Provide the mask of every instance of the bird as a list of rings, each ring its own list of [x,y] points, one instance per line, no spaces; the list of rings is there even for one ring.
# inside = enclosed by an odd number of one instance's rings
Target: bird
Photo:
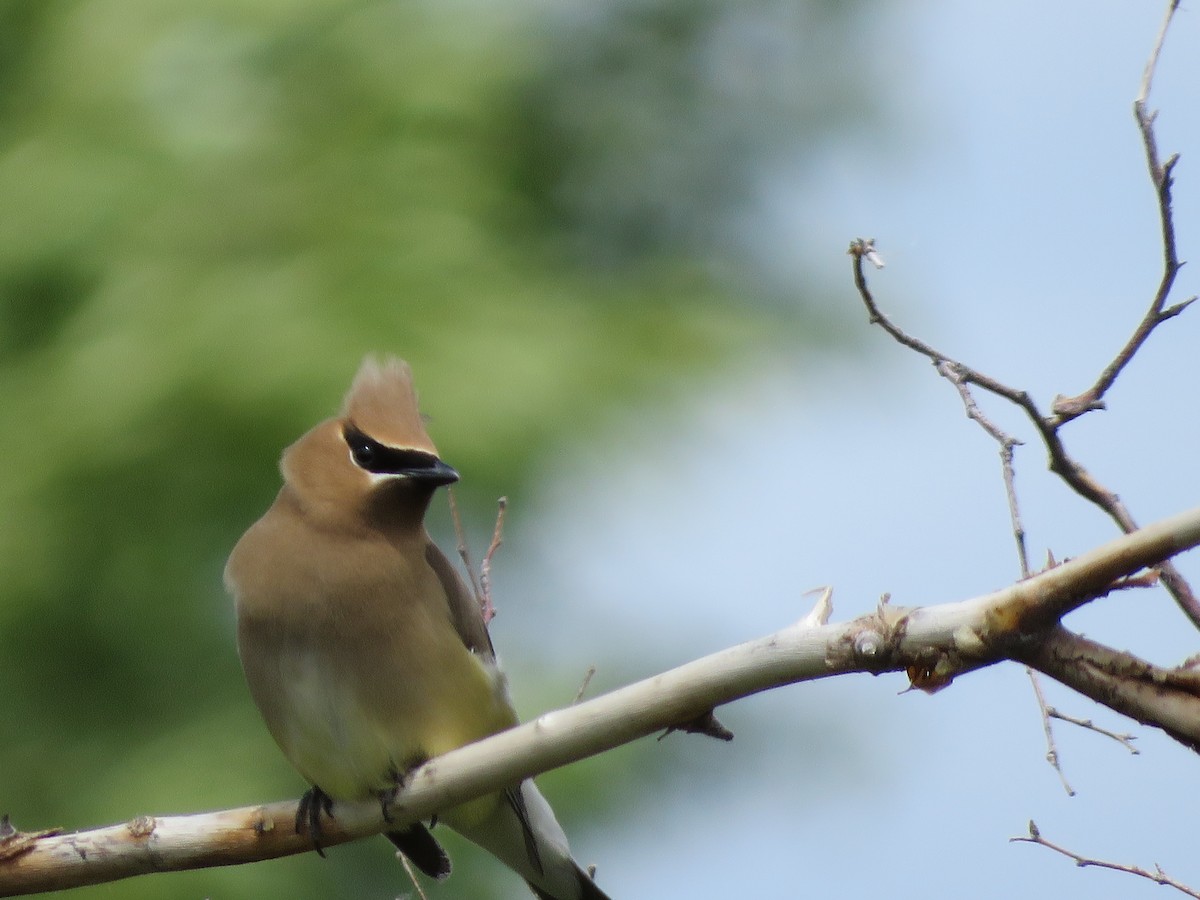
[[[332,815],[335,802],[389,797],[415,767],[433,757],[513,726],[518,722],[479,603],[425,529],[424,516],[436,490],[459,480],[458,472],[439,457],[419,410],[410,367],[400,359],[367,357],[357,372],[339,414],[316,425],[284,450],[280,464],[283,485],[269,510],[237,541],[225,568],[225,583],[236,609],[238,651],[251,696],[284,755],[310,785],[297,812],[297,834],[306,827],[318,852],[321,813]],[[486,850],[523,877],[538,900],[610,900],[570,854],[567,839],[550,806],[530,779],[441,813],[436,818]],[[389,840],[423,872],[438,879],[449,874],[450,860],[427,826],[418,823],[388,832]]]

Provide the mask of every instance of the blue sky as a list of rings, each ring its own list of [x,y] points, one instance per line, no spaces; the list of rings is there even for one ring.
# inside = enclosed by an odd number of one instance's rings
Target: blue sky
[[[533,509],[510,517],[510,544],[538,548],[505,587],[544,622],[562,603],[602,605],[612,616],[612,634],[572,635],[570,657],[619,637],[638,676],[784,626],[808,611],[805,588],[833,585],[836,619],[867,612],[885,590],[904,605],[944,602],[981,594],[1014,580],[1017,569],[994,445],[964,417],[956,394],[922,362],[867,325],[852,286],[844,247],[856,235],[874,236],[889,267],[870,276],[877,298],[899,323],[966,362],[1031,391],[1040,402],[1085,388],[1129,333],[1153,295],[1161,271],[1156,212],[1130,107],[1163,12],[1160,3],[960,4],[944,2],[892,5],[863,23],[886,125],[827,148],[816,169],[764,172],[755,238],[780,275],[846,306],[863,328],[855,347],[766,357],[695,388],[690,408],[623,420],[613,432],[626,467],[617,486],[604,447],[545,461],[553,475]],[[1165,870],[1200,885],[1192,832],[1200,760],[1168,740],[1048,683],[1051,703],[1138,737],[1139,757],[1102,738],[1059,724],[1058,749],[1078,796],[1068,799],[1047,763],[1039,716],[1024,670],[1008,664],[971,675],[935,697],[907,693],[902,676],[845,678],[784,689],[725,709],[720,717],[741,735],[730,747],[691,738],[709,782],[664,785],[660,807],[616,828],[575,836],[580,858],[601,864],[601,882],[617,897],[820,896],[959,897],[1157,897],[1155,885],[1120,874],[1080,869],[1043,849],[1007,843],[1035,818],[1046,836],[1081,852]],[[1110,409],[1071,425],[1069,447],[1146,522],[1195,505],[1199,312],[1164,326],[1108,397]],[[1153,96],[1163,152],[1181,151],[1175,205],[1182,257],[1196,256],[1200,207],[1200,22],[1185,8],[1172,27]],[[1018,486],[1033,560],[1076,554],[1114,535],[1113,525],[1045,472],[1043,451],[1032,442],[1018,452]],[[1068,626],[1168,664],[1197,650],[1197,637],[1164,593],[1121,594],[1069,617]],[[499,644],[518,657],[523,614],[513,607],[495,623]],[[1031,439],[1019,417],[989,402],[997,421]],[[1183,269],[1175,300],[1198,290],[1193,270]],[[751,477],[729,480],[724,463],[735,456]],[[1200,580],[1200,562],[1183,558],[1184,574]]]

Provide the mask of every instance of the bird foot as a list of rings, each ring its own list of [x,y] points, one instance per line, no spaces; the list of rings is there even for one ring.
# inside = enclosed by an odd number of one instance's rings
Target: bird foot
[[[388,777],[393,784],[389,787],[378,791],[377,795],[380,805],[382,818],[388,823],[394,821],[389,810],[405,787],[409,776],[413,771],[429,759],[424,756],[418,756],[410,760],[402,770],[393,764],[388,773]]]
[[[325,854],[320,842],[322,830],[320,819],[322,812],[331,819],[333,818],[333,799],[315,784],[300,799],[295,821],[295,832],[300,835],[307,830],[317,854],[324,858]]]

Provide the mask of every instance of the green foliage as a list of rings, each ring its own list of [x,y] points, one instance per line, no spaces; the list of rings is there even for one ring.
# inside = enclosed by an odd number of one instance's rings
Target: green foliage
[[[397,352],[413,362],[438,443],[467,477],[467,504],[518,490],[544,449],[599,432],[608,412],[628,403],[664,402],[693,374],[798,330],[801,318],[753,303],[734,261],[701,258],[749,183],[749,172],[780,139],[753,141],[754,126],[803,133],[813,109],[767,103],[753,123],[734,100],[713,106],[711,79],[689,93],[686,53],[738,4],[614,4],[611,19],[581,23],[517,5],[199,0],[12,0],[0,6],[0,398],[0,558],[6,587],[0,613],[6,713],[0,721],[0,805],[23,827],[85,827],[145,813],[186,812],[298,794],[303,787],[271,745],[242,685],[220,573],[228,548],[274,496],[278,451],[335,406],[365,351]],[[83,892],[99,896],[364,896],[359,888],[392,897],[401,889],[382,845],[344,851],[331,866],[309,859],[137,881]],[[673,161],[698,173],[649,192],[650,180]],[[655,28],[629,29],[628,16],[657,16]]]

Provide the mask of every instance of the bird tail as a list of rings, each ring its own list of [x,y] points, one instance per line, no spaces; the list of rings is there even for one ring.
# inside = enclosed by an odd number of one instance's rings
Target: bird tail
[[[415,866],[428,876],[439,879],[443,878],[450,874],[451,864],[448,856],[432,834],[420,823],[414,823],[404,830],[387,832],[386,836],[400,852],[404,854]]]
[[[569,896],[577,897],[581,900],[611,900],[611,898],[598,887],[589,875],[576,864],[574,865],[577,882],[576,889],[580,892]],[[547,893],[531,882],[527,883],[539,900],[561,900],[560,896]]]
[[[452,811],[445,816],[445,821],[473,842],[487,850],[524,878],[539,900],[611,900],[571,857],[566,837],[551,808],[532,781],[527,780],[518,787],[506,791],[503,799],[491,805],[490,811],[483,817],[469,817],[469,821],[459,820]]]

